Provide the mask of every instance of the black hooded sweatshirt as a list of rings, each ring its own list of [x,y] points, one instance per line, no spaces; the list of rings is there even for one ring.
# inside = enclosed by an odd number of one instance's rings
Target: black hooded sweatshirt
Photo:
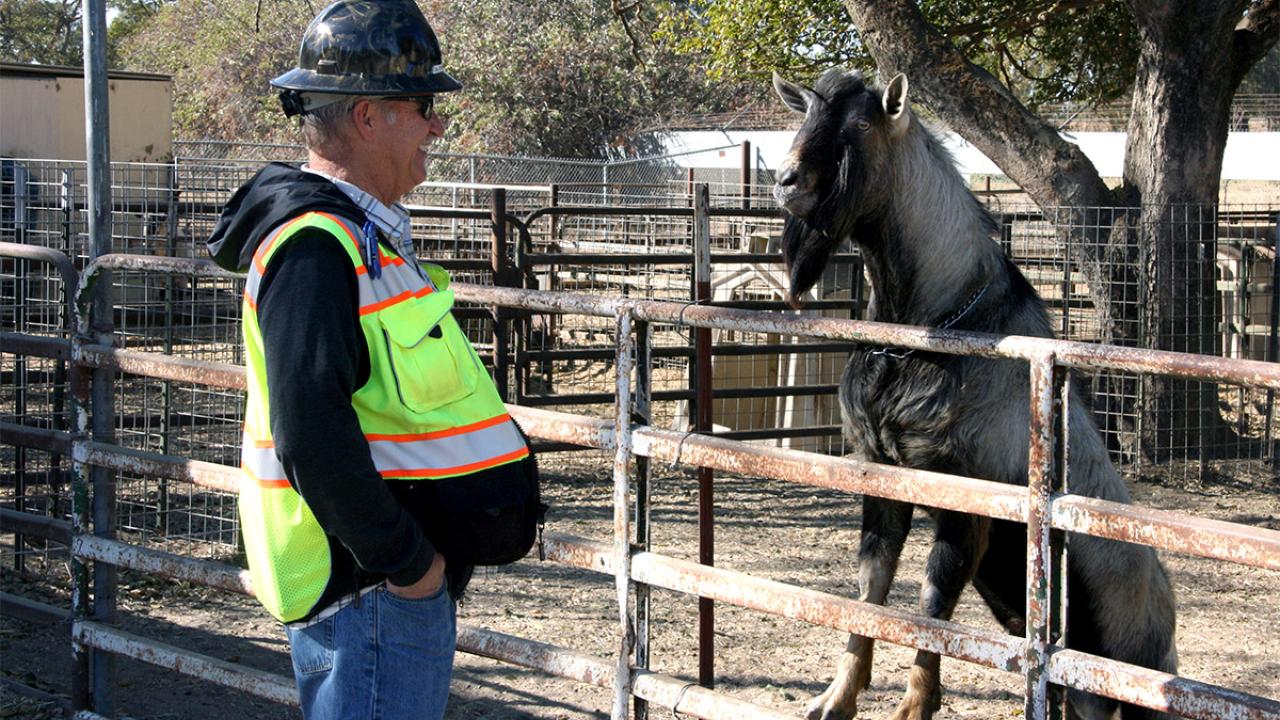
[[[423,531],[424,509],[433,499],[430,481],[386,481],[377,473],[350,399],[370,376],[369,354],[359,323],[357,281],[349,255],[326,231],[310,228],[302,230],[274,255],[261,282],[257,303],[267,377],[271,427],[277,454],[293,487],[300,493],[329,537],[332,565],[329,583],[309,617],[351,592],[387,579],[398,585],[411,585],[425,575],[436,553]],[[363,225],[366,214],[335,185],[323,177],[280,163],[269,164],[237,191],[225,207],[207,247],[220,267],[245,272],[258,245],[279,225],[308,211],[324,210]],[[471,569],[447,565],[451,591],[458,596]]]

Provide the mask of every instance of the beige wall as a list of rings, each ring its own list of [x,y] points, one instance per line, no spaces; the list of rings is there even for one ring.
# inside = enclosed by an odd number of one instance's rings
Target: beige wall
[[[39,159],[84,160],[86,143],[84,111],[84,81],[78,77],[38,77],[0,74],[0,156]],[[171,121],[172,103],[172,83],[168,81],[112,78],[109,82],[110,151],[111,161],[161,161],[169,159],[172,153]]]

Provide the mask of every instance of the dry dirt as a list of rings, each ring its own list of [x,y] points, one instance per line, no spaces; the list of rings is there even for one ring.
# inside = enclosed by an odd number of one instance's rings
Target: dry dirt
[[[717,479],[717,562],[720,566],[846,596],[856,596],[857,499],[837,493],[770,481],[726,477]],[[1179,603],[1178,643],[1183,675],[1273,698],[1280,698],[1280,574],[1165,553]],[[460,612],[461,621],[608,657],[615,638],[612,584],[606,576],[530,560],[477,577]],[[136,575],[122,577],[121,623],[126,629],[227,660],[287,675],[289,666],[283,631],[247,598]],[[716,618],[716,674],[719,690],[799,715],[808,699],[826,686],[845,640],[839,632],[719,605]],[[610,692],[459,654],[449,718],[595,718],[608,716]],[[122,658],[118,663],[117,712],[135,718],[297,718],[298,711]],[[606,541],[611,521],[608,459],[597,453],[558,456],[544,463],[546,491],[552,504],[549,529]],[[1280,530],[1280,483],[1267,476],[1251,481],[1221,481],[1195,490],[1143,482],[1134,488],[1137,503]],[[4,679],[64,697],[69,689],[69,644],[64,631],[0,619],[0,669]],[[1022,715],[1020,677],[948,659],[943,666],[945,693],[940,718],[989,719]],[[655,469],[655,551],[687,559],[696,558],[696,480],[691,472],[662,466]],[[652,639],[654,669],[686,679],[696,678],[696,599],[655,591]],[[860,717],[879,718],[889,714],[902,690],[912,651],[881,642],[871,688],[862,696]],[[918,514],[890,604],[914,608],[929,531],[929,521]],[[54,718],[54,707],[0,689],[0,717]],[[965,594],[955,620],[992,629],[996,626],[971,590]],[[6,574],[5,590],[40,597],[42,590]]]

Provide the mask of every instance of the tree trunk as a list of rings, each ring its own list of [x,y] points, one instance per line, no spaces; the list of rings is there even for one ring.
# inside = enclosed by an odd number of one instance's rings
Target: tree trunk
[[[1139,29],[1140,47],[1129,123],[1122,192],[1126,204],[1140,208],[1137,232],[1146,272],[1142,296],[1141,346],[1181,352],[1217,354],[1216,239],[1218,187],[1229,126],[1231,101],[1243,72],[1237,72],[1236,29],[1247,3],[1216,0],[1182,0],[1178,2],[1132,1],[1131,8]],[[1148,375],[1143,382],[1142,442],[1148,455],[1202,457],[1234,438],[1231,430],[1219,415],[1217,385]]]

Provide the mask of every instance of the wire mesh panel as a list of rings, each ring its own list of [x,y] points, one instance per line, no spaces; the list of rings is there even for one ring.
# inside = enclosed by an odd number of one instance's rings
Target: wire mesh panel
[[[1002,227],[1001,242],[1046,303],[1056,333],[1066,339],[1252,359],[1275,360],[1276,315],[1274,305],[1277,209],[1254,206],[1175,206],[1156,216],[1137,208],[1052,208],[1042,211],[1032,206],[1011,206],[996,200],[990,203]],[[1141,378],[1115,373],[1094,373],[1083,377],[1095,417],[1120,465],[1138,473],[1144,460],[1156,460],[1169,476],[1202,477],[1215,469],[1266,472],[1274,471],[1276,424],[1273,402],[1264,392],[1168,378]]]
[[[66,431],[72,426],[72,409],[67,387],[68,369],[65,360],[7,352],[0,354],[0,421],[36,429]],[[66,296],[75,288],[66,288],[59,272],[42,261],[0,256],[0,331],[66,340],[71,335]],[[4,445],[0,447],[0,503],[2,507],[64,521],[70,514],[69,457],[32,448]],[[59,195],[31,169],[6,160],[0,190],[0,241],[42,246],[59,237],[60,221],[51,221],[47,206],[50,193],[59,205]],[[43,539],[6,531],[0,538],[0,566],[53,583],[66,579],[61,567],[66,557],[66,546]]]

